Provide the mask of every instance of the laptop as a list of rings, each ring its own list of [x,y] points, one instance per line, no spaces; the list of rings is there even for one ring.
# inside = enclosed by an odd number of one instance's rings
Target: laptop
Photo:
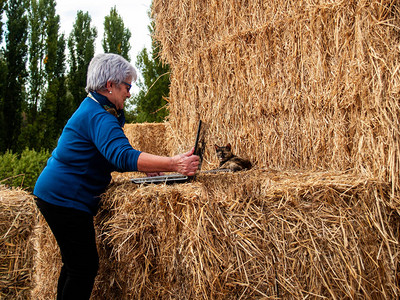
[[[193,180],[196,176],[187,176],[177,173],[172,174],[165,174],[167,175],[148,177],[132,178],[131,181],[136,184],[163,184],[184,183]],[[201,120],[199,120],[196,138],[195,141],[195,147],[194,154],[199,156],[200,159],[198,168],[200,171],[203,158],[205,147],[205,129],[203,125]]]

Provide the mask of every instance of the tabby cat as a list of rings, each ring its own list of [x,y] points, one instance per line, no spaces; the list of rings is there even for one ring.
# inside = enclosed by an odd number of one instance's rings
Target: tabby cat
[[[232,153],[232,148],[230,143],[229,143],[225,146],[221,146],[221,147],[215,144],[214,146],[216,150],[217,156],[220,162],[220,164],[218,170],[229,170],[233,172],[244,170],[248,170],[251,169],[252,165],[250,161],[246,159],[238,157]]]

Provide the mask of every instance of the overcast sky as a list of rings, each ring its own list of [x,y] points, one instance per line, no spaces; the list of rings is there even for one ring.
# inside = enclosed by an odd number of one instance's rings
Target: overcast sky
[[[136,57],[141,50],[145,47],[150,50],[151,44],[150,34],[148,28],[150,24],[150,20],[148,16],[148,11],[150,10],[151,0],[56,0],[56,11],[60,18],[61,26],[60,33],[64,33],[68,37],[72,29],[73,24],[75,21],[78,9],[84,12],[88,12],[92,20],[92,26],[96,27],[98,33],[96,41],[96,53],[104,52],[101,45],[104,32],[104,18],[109,14],[112,7],[116,6],[117,12],[122,18],[125,26],[130,30],[132,35],[130,42],[132,47],[130,54],[131,63],[135,66],[136,61]]]

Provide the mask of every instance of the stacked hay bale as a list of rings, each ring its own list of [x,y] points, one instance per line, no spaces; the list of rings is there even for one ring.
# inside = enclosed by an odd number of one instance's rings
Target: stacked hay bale
[[[58,278],[62,265],[60,252],[56,241],[48,225],[41,214],[40,214],[33,233],[33,245],[35,250],[33,257],[33,276],[32,278],[33,282],[30,297],[30,299],[34,299],[43,300],[56,298],[57,284]]]
[[[167,145],[165,137],[166,133],[166,123],[142,123],[140,124],[125,124],[124,129],[125,134],[133,148],[145,152],[157,155],[168,156],[171,152]],[[112,175],[113,180],[116,181],[125,180],[137,176],[141,176],[136,173],[130,172],[122,173],[118,172],[114,172]]]
[[[153,0],[156,34],[162,45],[162,56],[171,65],[170,116],[165,131],[167,155],[187,150],[193,143],[197,122],[201,118],[208,126],[208,151],[203,165],[205,169],[215,167],[217,159],[210,149],[213,143],[232,143],[237,154],[251,158],[258,166],[253,170],[232,174],[200,174],[194,182],[182,185],[137,186],[126,180],[116,181],[103,197],[103,205],[96,219],[101,262],[92,299],[301,299],[305,298],[394,299],[399,297],[400,218],[399,175],[399,108],[397,102],[399,91],[399,20],[398,1],[381,0],[347,1],[275,1]],[[43,272],[37,279],[53,284],[42,285],[36,296],[53,294],[57,275]],[[148,140],[134,137],[131,142],[141,150],[161,154]],[[42,243],[37,250],[52,258],[54,249]]]
[[[101,261],[102,269],[97,279],[97,285],[93,299],[299,299],[318,297],[332,299],[393,299],[399,296],[397,277],[398,265],[400,219],[394,208],[397,204],[386,202],[390,188],[387,184],[358,176],[336,173],[310,173],[276,172],[259,170],[230,174],[200,175],[194,183],[169,186],[164,185],[140,187],[125,182],[111,186],[104,198],[104,207],[97,220],[103,254],[109,252]]]
[[[400,110],[398,103],[400,88],[399,62],[400,56],[399,34],[400,18],[398,1],[388,0],[316,1],[312,0],[294,1],[281,0],[267,1],[250,0],[226,1],[155,0],[152,5],[155,19],[155,35],[162,45],[162,56],[171,68],[169,140],[172,149],[183,148],[190,144],[197,120],[201,117],[209,126],[210,144],[231,142],[236,153],[248,156],[258,163],[279,169],[332,170],[355,170],[360,173],[392,182],[395,189],[399,185]],[[206,159],[214,165],[216,158],[210,155]]]
[[[126,124],[124,127],[124,131],[132,147],[138,150],[153,154],[160,155],[170,155],[170,150],[166,144],[165,140],[166,128],[166,123],[142,123],[140,124]]]
[[[37,218],[37,213],[32,195],[25,191],[15,188],[8,188],[0,184],[0,276],[0,299],[26,299],[29,297],[32,279],[33,255],[32,234]]]

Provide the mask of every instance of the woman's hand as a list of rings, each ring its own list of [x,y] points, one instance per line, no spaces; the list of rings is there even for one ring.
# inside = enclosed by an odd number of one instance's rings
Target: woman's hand
[[[199,165],[199,156],[193,155],[194,149],[193,147],[191,150],[185,153],[170,157],[159,156],[143,152],[139,155],[138,162],[138,170],[152,176],[161,175],[161,172],[177,172],[187,176],[191,176],[195,175]]]
[[[199,156],[195,155],[193,155],[194,151],[193,147],[191,150],[183,154],[180,154],[172,157],[173,163],[176,169],[175,171],[184,175],[191,176],[195,175],[199,165]]]

